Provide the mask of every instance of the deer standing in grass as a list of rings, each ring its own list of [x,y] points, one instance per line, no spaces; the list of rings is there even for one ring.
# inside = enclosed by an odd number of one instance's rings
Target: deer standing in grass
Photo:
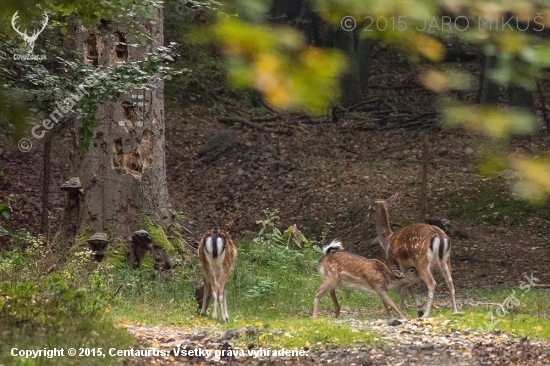
[[[387,315],[390,316],[390,308],[394,310],[399,314],[400,318],[405,318],[401,311],[396,307],[393,301],[386,293],[386,291],[406,285],[418,278],[418,274],[414,268],[410,269],[404,274],[397,270],[391,271],[385,264],[378,260],[374,259],[367,259],[357,255],[346,252],[342,252],[343,248],[341,242],[334,241],[323,248],[324,257],[322,258],[319,271],[323,277],[323,282],[315,294],[314,304],[313,317],[317,317],[318,311],[318,304],[321,298],[328,292],[330,292],[335,308],[336,317],[338,317],[340,312],[340,307],[336,298],[335,289],[341,287],[375,293],[379,296],[383,303]]]
[[[212,317],[217,319],[217,306],[219,301],[223,321],[228,322],[229,318],[227,309],[226,288],[226,283],[230,273],[234,266],[237,253],[236,248],[229,234],[221,230],[213,229],[204,234],[199,244],[198,251],[198,256],[203,268],[204,280],[204,288],[201,315],[205,313],[212,297],[214,301]]]
[[[416,268],[419,276],[426,284],[428,288],[428,297],[424,314],[419,310],[419,316],[429,317],[436,285],[430,269],[437,265],[445,279],[448,288],[451,294],[453,313],[460,314],[456,308],[455,292],[451,272],[451,264],[450,260],[451,246],[449,237],[438,227],[423,223],[416,223],[405,227],[393,232],[390,227],[389,222],[388,208],[394,204],[398,197],[397,193],[386,200],[369,200],[370,205],[368,214],[375,224],[380,243],[386,254],[390,266],[396,266],[402,271],[406,271],[411,268]],[[403,310],[406,292],[410,291],[416,305],[420,310],[421,306],[411,286],[402,287],[400,309]]]

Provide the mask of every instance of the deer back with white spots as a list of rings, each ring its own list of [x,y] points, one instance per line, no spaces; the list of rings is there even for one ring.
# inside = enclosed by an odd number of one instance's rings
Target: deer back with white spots
[[[330,292],[335,308],[335,314],[337,318],[341,310],[336,297],[335,290],[338,286],[367,292],[376,293],[382,301],[387,315],[390,316],[390,308],[396,311],[402,319],[406,317],[401,313],[392,300],[386,293],[387,290],[402,287],[414,282],[418,277],[418,273],[413,267],[404,274],[397,270],[391,271],[385,264],[378,260],[374,259],[367,259],[357,255],[343,251],[344,249],[339,241],[334,241],[323,248],[324,256],[321,261],[319,271],[323,277],[323,282],[315,294],[314,304],[313,317],[317,317],[319,300],[328,292]]]
[[[403,311],[405,294],[410,292],[420,313],[423,317],[429,317],[436,285],[431,270],[434,266],[439,268],[445,280],[451,295],[452,304],[454,313],[459,313],[456,306],[455,293],[451,272],[451,264],[450,260],[451,250],[451,241],[444,231],[435,226],[423,223],[416,223],[405,227],[393,232],[390,227],[389,221],[388,208],[396,202],[398,195],[397,193],[385,200],[369,200],[369,217],[374,222],[381,245],[386,253],[389,264],[397,267],[402,271],[406,271],[411,268],[416,268],[421,279],[425,282],[428,288],[428,297],[425,311],[422,315],[421,306],[411,286],[403,287],[401,291],[401,302],[400,307]]]

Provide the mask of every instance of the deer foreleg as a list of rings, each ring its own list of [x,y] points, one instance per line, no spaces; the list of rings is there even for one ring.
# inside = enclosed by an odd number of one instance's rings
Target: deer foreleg
[[[403,314],[396,306],[393,301],[386,293],[382,291],[377,293],[383,302],[387,312],[387,315],[390,316],[390,312],[388,308],[388,306],[395,310],[396,312],[400,317],[402,319],[406,318]]]
[[[337,286],[331,282],[324,282],[319,288],[315,294],[314,303],[313,317],[316,318],[318,313],[318,305],[321,298],[328,292],[334,290]]]

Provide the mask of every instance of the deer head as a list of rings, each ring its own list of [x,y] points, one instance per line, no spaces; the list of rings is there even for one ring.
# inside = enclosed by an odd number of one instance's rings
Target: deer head
[[[25,43],[25,47],[28,55],[33,52],[34,44],[39,34],[44,30],[49,20],[48,14],[44,13],[42,28],[40,30],[36,30],[30,35],[27,34],[27,31],[21,32],[16,24],[17,19],[19,18],[17,10],[12,17],[11,24],[14,30],[20,35],[21,35]]]

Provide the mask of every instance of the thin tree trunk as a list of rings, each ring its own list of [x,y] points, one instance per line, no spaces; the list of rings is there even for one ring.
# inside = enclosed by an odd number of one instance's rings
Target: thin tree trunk
[[[490,72],[495,68],[497,60],[495,56],[488,56],[484,54],[482,56],[482,61],[480,79],[479,87],[478,100],[480,104],[496,105],[499,98],[500,86],[491,80],[489,76]]]
[[[340,86],[341,90],[341,96],[340,100],[343,107],[349,107],[356,104],[362,100],[362,91],[360,79],[359,66],[356,51],[356,40],[353,32],[348,32],[341,29],[333,29],[331,33],[332,43],[335,47],[339,49],[347,56],[348,66],[346,70],[341,76]]]
[[[375,43],[374,39],[364,38],[359,40],[357,51],[357,56],[359,67],[359,72],[360,84],[363,95],[366,95],[368,88],[368,80],[370,76],[370,72]]]
[[[42,195],[41,214],[42,212],[41,228],[41,232],[45,237],[47,243],[49,240],[49,213],[48,209],[49,203],[49,193],[51,162],[51,154],[52,140],[53,138],[52,133],[47,133],[45,137],[44,153],[43,158],[43,176]]]
[[[429,138],[427,134],[424,137],[423,145],[422,162],[422,179],[420,196],[419,209],[419,222],[425,222],[427,209],[427,188],[428,184],[427,183],[428,177],[427,170],[428,172],[429,152]]]

